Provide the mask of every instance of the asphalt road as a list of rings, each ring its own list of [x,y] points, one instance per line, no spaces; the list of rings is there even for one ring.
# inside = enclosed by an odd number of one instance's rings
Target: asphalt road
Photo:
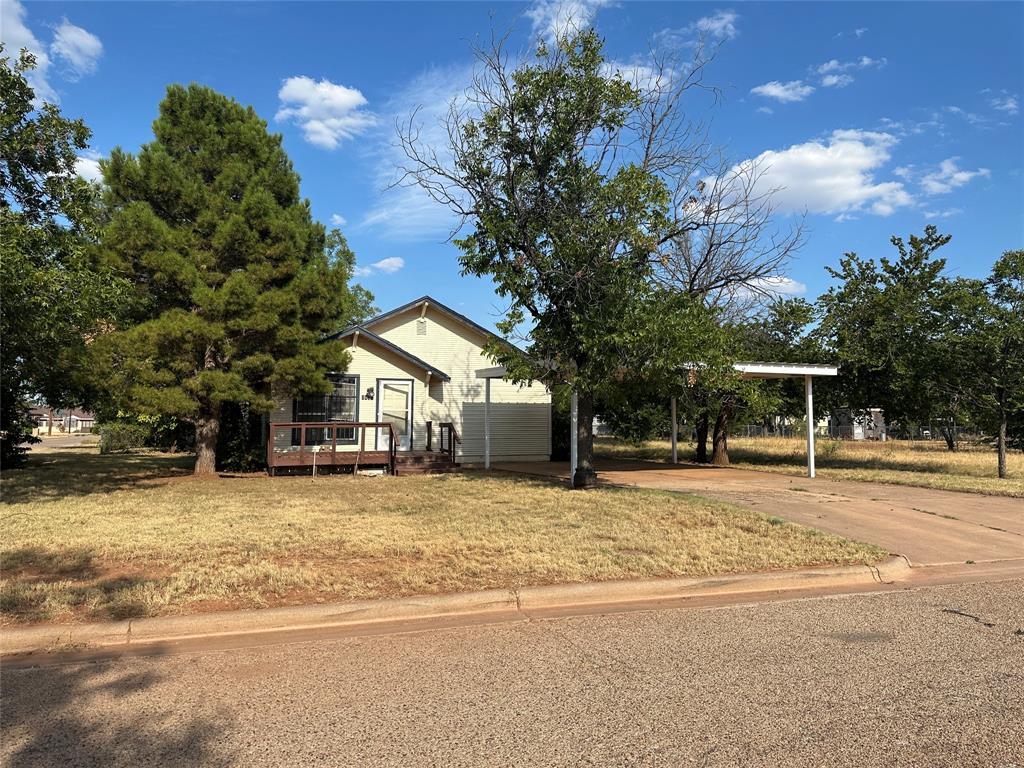
[[[534,621],[220,651],[2,670],[2,763],[6,766],[341,765],[364,766],[558,765],[595,766],[783,765],[1024,766],[1024,580],[704,609],[682,609]]]

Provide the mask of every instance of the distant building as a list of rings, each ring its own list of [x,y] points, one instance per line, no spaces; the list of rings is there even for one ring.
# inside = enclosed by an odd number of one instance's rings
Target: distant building
[[[831,437],[858,440],[886,440],[888,429],[882,408],[869,408],[864,411],[855,411],[851,409],[839,409],[830,414],[828,421],[828,433]]]
[[[95,423],[95,418],[93,414],[81,409],[50,409],[44,406],[33,406],[29,411],[36,424],[38,432],[55,432],[62,433],[89,432]]]

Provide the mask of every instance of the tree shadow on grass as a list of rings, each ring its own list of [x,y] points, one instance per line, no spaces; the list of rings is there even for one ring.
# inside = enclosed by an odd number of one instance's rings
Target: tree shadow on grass
[[[4,552],[0,561],[0,571],[4,576],[4,583],[0,590],[0,614],[19,623],[35,623],[53,620],[55,612],[76,614],[92,620],[119,620],[149,616],[152,609],[145,596],[148,588],[158,583],[158,579],[137,574],[110,573],[97,563],[91,550],[86,547],[52,551],[37,547],[24,547]]]
[[[4,735],[0,761],[9,768],[34,768],[46,766],[73,766],[114,768],[118,766],[218,766],[231,764],[232,756],[219,740],[227,715],[192,709],[187,697],[155,696],[149,690],[169,680],[152,659],[83,663],[26,668],[3,667],[1,674],[4,700],[0,718]]]
[[[98,493],[109,493],[142,484],[159,482],[171,477],[187,475],[194,458],[186,454],[139,453],[135,454],[97,454],[70,449],[31,455],[25,468],[5,470],[0,494],[3,504],[15,504],[55,500]]]

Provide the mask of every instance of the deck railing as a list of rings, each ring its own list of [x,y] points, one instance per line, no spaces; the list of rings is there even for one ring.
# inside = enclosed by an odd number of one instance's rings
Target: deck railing
[[[453,422],[444,422],[439,424],[439,435],[440,451],[443,453],[448,453],[450,459],[454,464],[456,457],[456,445],[462,442],[458,431]]]
[[[317,468],[344,466],[352,466],[355,473],[361,465],[387,466],[389,474],[395,474],[397,442],[393,426],[390,422],[283,422],[271,423],[267,443],[267,471],[273,476],[279,468],[312,467],[315,476]],[[387,448],[381,451],[376,448],[378,433],[382,438],[386,432]],[[372,431],[373,448],[366,450],[367,431]]]

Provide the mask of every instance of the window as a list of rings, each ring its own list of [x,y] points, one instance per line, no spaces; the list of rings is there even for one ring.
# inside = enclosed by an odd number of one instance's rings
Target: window
[[[331,374],[328,378],[333,382],[333,391],[326,395],[313,395],[293,400],[294,422],[358,422],[359,377],[354,375]],[[306,445],[328,444],[332,443],[330,431],[325,429],[307,429],[306,434]],[[356,428],[337,429],[337,444],[356,444]],[[301,440],[300,429],[293,429],[292,444],[299,445]]]

